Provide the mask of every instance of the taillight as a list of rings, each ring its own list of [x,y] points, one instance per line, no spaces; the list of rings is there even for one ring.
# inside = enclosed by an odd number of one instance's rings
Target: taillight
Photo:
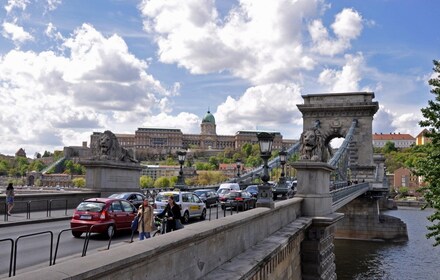
[[[99,218],[102,220],[105,220],[106,218],[106,211],[104,210],[101,214]]]
[[[236,197],[235,200],[238,201],[243,201],[243,198],[239,197]]]

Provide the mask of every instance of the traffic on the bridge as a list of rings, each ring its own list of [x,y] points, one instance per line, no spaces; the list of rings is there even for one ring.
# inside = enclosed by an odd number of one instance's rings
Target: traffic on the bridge
[[[166,207],[168,197],[172,195],[181,212],[181,222],[185,225],[201,222],[206,222],[239,213],[256,207],[257,192],[250,192],[246,190],[254,187],[239,189],[227,188],[226,184],[219,188],[197,189],[190,191],[169,190],[171,191],[149,190],[144,192],[130,192],[110,194],[108,198],[90,198],[83,201],[74,209],[68,209],[72,214],[62,221],[56,220],[64,214],[63,210],[53,211],[52,219],[46,219],[39,223],[33,223],[25,219],[25,214],[15,214],[16,218],[22,217],[16,226],[12,220],[10,227],[4,227],[0,233],[0,240],[13,239],[17,245],[11,268],[9,266],[10,254],[9,250],[0,250],[0,276],[11,276],[37,268],[55,264],[111,248],[138,242],[138,228],[132,229],[131,224],[133,220],[138,219],[137,213],[142,204],[142,200],[148,200],[154,210],[154,229],[150,234],[151,238],[166,233],[166,221],[168,217],[161,218],[157,217]],[[275,197],[275,199],[286,199],[292,197],[296,190],[296,185],[288,181],[290,192],[283,196]],[[46,215],[46,212],[33,212],[32,216]]]

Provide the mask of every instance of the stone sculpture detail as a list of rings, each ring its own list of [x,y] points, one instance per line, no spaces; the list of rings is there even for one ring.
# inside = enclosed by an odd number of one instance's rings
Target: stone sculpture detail
[[[332,150],[325,144],[325,140],[322,134],[318,128],[313,128],[305,131],[301,134],[300,141],[301,146],[300,147],[300,160],[306,160],[323,162],[327,162],[329,158],[331,153],[328,151]]]
[[[120,146],[115,134],[108,130],[101,134],[96,144],[97,148],[94,159],[105,160],[110,160],[128,162],[138,162],[134,158],[132,151],[124,148]]]

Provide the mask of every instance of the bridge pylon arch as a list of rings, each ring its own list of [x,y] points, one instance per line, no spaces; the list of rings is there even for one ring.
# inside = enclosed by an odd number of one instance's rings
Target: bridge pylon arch
[[[352,123],[355,119],[357,122],[355,131],[349,147],[349,159],[348,166],[352,173],[352,178],[358,180],[373,181],[376,167],[373,158],[372,131],[372,124],[374,116],[379,108],[378,102],[373,100],[375,96],[373,92],[349,92],[345,93],[327,93],[303,95],[304,104],[298,104],[297,106],[303,116],[303,131],[318,126],[325,140],[325,143],[329,143],[332,138],[341,137],[345,138]]]

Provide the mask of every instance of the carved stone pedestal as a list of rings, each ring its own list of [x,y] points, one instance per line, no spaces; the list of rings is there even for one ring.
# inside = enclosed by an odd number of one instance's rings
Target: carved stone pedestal
[[[329,191],[330,175],[334,168],[330,165],[323,162],[303,161],[299,161],[291,165],[297,170],[297,192],[296,197],[300,197],[304,198],[302,206],[302,215],[312,217],[321,216],[326,216],[332,213],[332,198]]]
[[[93,160],[87,160],[80,163],[86,167],[86,187],[92,189],[92,190],[101,192],[101,197],[106,197],[112,193],[138,191],[140,190],[140,178],[141,166],[137,163]]]

